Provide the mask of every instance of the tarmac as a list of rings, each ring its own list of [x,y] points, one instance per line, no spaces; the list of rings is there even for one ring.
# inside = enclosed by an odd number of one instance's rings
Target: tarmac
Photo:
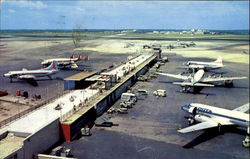
[[[235,128],[225,128],[224,134],[217,134],[216,130],[202,131],[186,134],[179,134],[176,130],[188,126],[187,120],[184,118],[187,114],[181,110],[180,106],[194,102],[217,106],[222,108],[233,109],[249,102],[249,63],[242,63],[224,62],[226,67],[215,72],[223,72],[225,76],[247,76],[248,79],[234,81],[234,88],[217,87],[213,88],[204,88],[200,94],[190,94],[180,93],[180,86],[171,84],[176,80],[161,76],[148,82],[138,82],[135,87],[148,90],[149,94],[138,101],[134,107],[128,111],[128,114],[116,114],[109,120],[120,126],[108,128],[99,128],[95,127],[91,129],[92,136],[78,139],[71,142],[66,142],[61,145],[71,148],[74,157],[79,158],[118,158],[122,159],[157,158],[169,158],[173,159],[186,158],[250,158],[249,149],[242,148],[242,141],[245,137],[246,132]],[[111,54],[102,53],[95,51],[83,50],[76,53],[84,56],[89,55],[91,60],[79,64],[78,70],[63,70],[53,76],[54,81],[45,77],[38,80],[38,87],[32,86],[24,81],[16,81],[10,84],[8,79],[0,76],[0,80],[1,90],[6,90],[13,95],[17,89],[25,90],[32,94],[40,94],[44,100],[53,97],[63,90],[63,79],[69,76],[84,70],[100,70],[108,67],[113,64],[118,64],[126,59],[130,54],[115,52]],[[36,69],[40,67],[40,58],[67,57],[71,55],[74,48],[72,43],[56,43],[50,45],[45,41],[43,47],[24,47],[20,50],[12,48],[8,44],[1,48],[0,57],[0,74],[2,75],[11,70],[20,70],[24,67],[31,69]],[[159,69],[165,72],[178,74],[184,70],[178,68],[181,64],[189,60],[193,60],[214,61],[215,53],[212,58],[206,58],[202,55],[196,55],[204,58],[185,57],[179,56],[179,51],[185,52],[185,50],[177,50],[173,49],[170,54],[163,54],[169,57],[169,62]],[[167,92],[167,97],[158,98],[154,96],[152,92],[157,89],[165,89]],[[191,52],[193,57],[197,47],[186,52],[185,56]],[[204,44],[199,50],[207,49],[207,45]],[[215,48],[216,56],[221,48]],[[239,57],[232,54],[236,60]],[[119,100],[114,106],[119,105]],[[167,49],[162,52],[169,52]]]
[[[88,51],[72,51],[74,48],[73,44],[70,40],[66,43],[64,40],[38,41],[7,41],[1,40],[1,44],[5,46],[0,48],[0,76],[0,80],[1,90],[7,90],[8,93],[14,95],[17,89],[28,91],[29,95],[40,94],[43,99],[49,99],[58,96],[64,89],[64,83],[63,79],[72,75],[80,72],[86,70],[92,70],[99,71],[110,66],[110,65],[122,62],[129,55],[123,54],[99,54],[98,52]],[[47,77],[42,77],[37,79],[38,87],[33,86],[24,80],[13,79],[13,83],[12,84],[8,78],[3,77],[3,74],[9,71],[15,71],[22,70],[22,68],[33,69],[39,69],[41,66],[41,59],[46,59],[58,57],[70,57],[72,54],[85,56],[90,55],[90,61],[80,61],[76,64],[79,66],[77,69],[69,69],[61,70],[56,74],[52,76],[53,80],[51,80]],[[23,46],[20,50],[16,48],[19,43],[23,44]],[[26,44],[30,42],[30,45]],[[34,46],[39,45],[36,47]]]
[[[234,81],[234,88],[217,87],[213,88],[205,88],[198,94],[180,93],[180,86],[171,84],[174,80],[160,75],[159,77],[148,82],[138,82],[134,87],[148,90],[149,94],[138,101],[134,107],[128,111],[128,114],[120,114],[113,115],[109,121],[120,125],[109,128],[102,128],[96,127],[92,128],[92,136],[88,137],[83,137],[74,141],[61,144],[71,149],[74,157],[81,158],[118,158],[122,159],[133,158],[174,158],[178,159],[183,157],[188,158],[249,158],[249,149],[242,147],[242,141],[245,137],[247,131],[232,127],[225,127],[222,134],[217,133],[217,129],[213,129],[206,131],[202,131],[186,134],[181,134],[176,131],[189,125],[187,121],[184,117],[188,115],[181,110],[180,106],[194,102],[217,106],[222,108],[233,109],[246,103],[249,102],[249,87],[248,80],[242,80]],[[230,75],[245,76],[249,78],[248,69],[248,65],[243,64],[239,64],[229,63],[225,63],[227,67],[217,71],[225,72],[224,76]],[[176,68],[188,59],[175,55],[168,55],[170,61],[160,68],[163,72],[178,73],[183,70]],[[167,97],[155,97],[152,92],[158,89],[163,89],[167,90]],[[196,59],[208,61],[213,59]],[[114,106],[119,105],[119,100]],[[231,70],[231,67],[236,68]]]

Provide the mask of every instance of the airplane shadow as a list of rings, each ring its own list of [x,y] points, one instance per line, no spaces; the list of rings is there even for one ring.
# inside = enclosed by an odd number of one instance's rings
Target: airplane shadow
[[[46,79],[38,79],[34,80],[34,79],[20,80],[12,81],[12,83],[27,83],[35,87],[39,86],[38,83],[38,82],[43,81],[59,80],[62,80],[63,82],[64,78],[60,77],[54,77],[56,78],[48,79],[50,78]]]
[[[158,81],[158,83],[163,83],[170,84],[174,84],[172,83],[177,81]]]
[[[233,88],[246,89],[248,89],[248,87],[238,86],[232,86],[234,87],[229,87],[230,88],[228,89]],[[221,88],[229,88],[227,87],[226,87],[223,85],[215,85],[215,87]]]
[[[205,130],[206,131],[188,143],[183,146],[182,147],[186,149],[194,148],[196,146],[207,141],[212,139],[216,137],[224,134],[225,133],[234,133],[242,135],[246,135],[246,131],[243,130],[238,128],[235,126],[223,126],[222,125],[220,133],[218,130],[218,128],[213,128]]]
[[[189,92],[175,91],[178,93],[182,93],[196,95],[202,95],[211,96],[211,95],[215,96],[217,94],[211,93],[205,93],[201,92],[197,93],[193,92]]]
[[[80,69],[82,68],[62,68],[59,70],[66,71],[79,71],[77,72],[82,71],[86,71],[90,70],[91,67],[88,67],[88,69],[84,68]]]

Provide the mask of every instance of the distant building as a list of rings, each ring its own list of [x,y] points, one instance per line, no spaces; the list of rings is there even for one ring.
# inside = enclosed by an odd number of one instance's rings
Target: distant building
[[[159,34],[161,32],[157,31],[153,31],[154,34]]]
[[[192,34],[192,31],[181,31],[180,34]]]
[[[210,34],[211,33],[207,30],[198,30],[193,33],[195,34],[202,35],[206,34]]]
[[[132,30],[124,30],[120,32],[122,33],[130,33],[138,31],[134,29]]]

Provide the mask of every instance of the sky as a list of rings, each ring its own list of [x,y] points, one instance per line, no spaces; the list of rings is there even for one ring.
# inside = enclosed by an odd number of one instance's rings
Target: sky
[[[249,1],[154,1],[91,1],[77,0],[73,1],[63,0],[45,0],[41,1],[37,0],[1,0],[0,6],[1,4],[0,26],[2,30],[7,29],[213,29],[224,30],[245,29],[249,29]]]

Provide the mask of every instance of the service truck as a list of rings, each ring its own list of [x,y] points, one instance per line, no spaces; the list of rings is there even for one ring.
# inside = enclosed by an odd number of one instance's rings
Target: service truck
[[[136,95],[132,93],[123,93],[121,96],[121,101],[120,106],[122,107],[129,108],[133,106],[131,105],[134,105],[137,100]]]
[[[153,92],[153,93],[155,96],[166,97],[166,90],[159,89]]]

